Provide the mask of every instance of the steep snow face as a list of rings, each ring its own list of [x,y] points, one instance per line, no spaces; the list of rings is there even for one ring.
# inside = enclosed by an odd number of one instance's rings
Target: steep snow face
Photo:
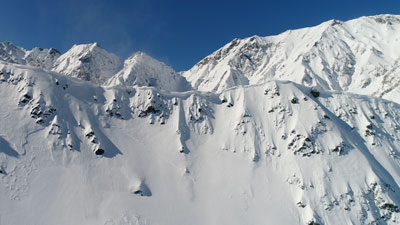
[[[205,58],[184,74],[195,89],[206,91],[221,92],[231,87],[246,84],[256,84],[265,82],[272,79],[289,80],[308,86],[318,86],[325,89],[350,91],[365,94],[376,93],[375,96],[384,96],[398,86],[396,82],[387,82],[398,77],[397,69],[399,62],[400,49],[396,46],[400,44],[400,16],[386,15],[366,17],[344,22],[333,20],[314,27],[288,31],[276,36],[264,37],[255,36],[241,40],[237,39]]]
[[[9,42],[4,42],[0,43],[0,60],[11,63],[24,64],[25,64],[24,55],[25,57],[25,52],[26,50],[20,47],[15,46],[13,43]]]
[[[35,47],[31,51],[27,51],[24,58],[27,64],[32,66],[39,67],[49,70],[53,67],[53,65],[57,58],[61,55],[59,51],[53,48],[48,49],[44,49]]]
[[[83,80],[90,81],[97,84],[102,84],[113,75],[121,68],[121,63],[119,59],[116,55],[109,53],[100,47],[97,43],[91,44],[74,45],[69,51],[59,57],[55,62],[52,70],[56,72],[61,73],[65,75],[78,78]]]
[[[199,224],[394,224],[400,220],[400,139],[399,104],[377,98],[341,92],[324,91],[291,82],[273,81],[258,85],[236,87],[218,94],[193,91],[178,93],[146,87],[100,86],[26,66],[0,62],[0,217],[3,224],[87,224]]]
[[[163,63],[156,60],[146,54],[142,52],[138,52],[133,55],[127,59],[124,63],[124,68],[109,80],[108,83],[111,85],[134,86],[137,87],[143,86],[154,87],[164,90],[173,91],[185,91],[190,89],[190,85],[185,78],[175,72],[172,68],[168,66]]]

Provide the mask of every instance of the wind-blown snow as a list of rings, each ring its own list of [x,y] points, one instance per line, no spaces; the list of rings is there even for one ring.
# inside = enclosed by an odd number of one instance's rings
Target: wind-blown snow
[[[254,37],[234,41],[206,58],[182,76],[171,68],[143,53],[136,53],[118,67],[117,58],[94,44],[75,46],[60,57],[51,50],[35,49],[28,51],[7,43],[0,44],[0,200],[0,224],[83,224],[88,225],[175,224],[398,224],[400,220],[400,130],[397,76],[399,51],[395,47],[399,16],[383,15],[362,18],[346,22],[330,21],[316,27],[291,31],[272,37]],[[184,77],[188,78],[195,90],[190,90]],[[369,78],[372,82],[364,85],[361,81]],[[54,60],[53,71],[47,70]]]

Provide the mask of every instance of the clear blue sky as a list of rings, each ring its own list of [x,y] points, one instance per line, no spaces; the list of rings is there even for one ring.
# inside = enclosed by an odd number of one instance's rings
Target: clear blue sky
[[[215,0],[211,1],[206,0],[94,0],[3,0],[0,3],[0,41],[11,41],[18,45],[28,49],[36,46],[46,48],[53,47],[63,52],[69,49],[73,44],[97,42],[105,49],[118,55],[123,59],[138,50],[146,52],[152,56],[170,65],[178,71],[188,69],[200,60],[236,37],[242,38],[254,35],[266,36],[280,33],[288,29],[294,29],[309,26],[313,26],[330,19],[348,20],[365,15],[386,14],[400,14],[400,0],[381,1],[371,0],[357,1],[345,0],[326,1],[320,0],[300,1],[278,0],[274,1],[262,0]]]

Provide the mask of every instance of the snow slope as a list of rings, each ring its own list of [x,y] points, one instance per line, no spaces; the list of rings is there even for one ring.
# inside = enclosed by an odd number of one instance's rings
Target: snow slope
[[[103,66],[110,70],[112,64],[90,63],[82,65],[82,55],[88,53],[91,62],[109,62],[98,46],[88,45],[75,47],[57,59],[52,71],[27,63],[25,54],[1,52],[0,74],[0,224],[69,224],[101,225],[156,224],[216,224],[400,224],[400,122],[398,118],[400,106],[396,101],[397,75],[395,48],[381,52],[385,56],[360,58],[373,64],[356,59],[354,72],[349,76],[341,66],[344,61],[332,56],[347,54],[340,41],[332,42],[331,53],[327,50],[306,63],[285,65],[303,73],[305,66],[314,72],[310,83],[305,82],[290,73],[280,76],[261,73],[261,67],[251,67],[243,57],[235,68],[235,56],[241,54],[237,47],[256,43],[248,55],[252,62],[264,63],[283,54],[272,54],[270,60],[261,49],[267,40],[283,38],[279,36],[239,40],[229,49],[230,44],[206,59],[184,74],[197,90],[189,90],[184,86],[185,80],[167,66],[142,53],[135,54],[124,62],[124,68],[111,77],[110,73],[100,76],[96,71]],[[330,21],[319,26],[290,32],[310,36],[292,48],[306,48],[307,41],[333,27],[353,23],[365,27],[396,26],[397,16],[384,15],[345,22]],[[392,63],[392,70],[379,77],[365,72],[379,64],[377,61]],[[321,72],[317,58],[322,59],[325,53],[324,60],[339,68],[329,79],[327,72]],[[372,77],[373,83],[362,88],[356,85],[361,76]],[[383,93],[356,94],[382,85],[388,91]],[[90,82],[82,76],[72,75],[65,71],[87,71]],[[358,75],[358,63],[363,66],[364,72]],[[2,49],[24,50],[3,45]],[[333,33],[318,44],[327,43]],[[57,71],[61,64],[67,65],[65,70]],[[285,82],[284,75],[294,79]],[[282,52],[295,50],[280,48]],[[376,42],[383,46],[386,41]]]
[[[306,224],[313,221],[323,224],[361,224],[378,223],[397,224],[399,220],[400,178],[399,170],[400,124],[397,119],[400,109],[398,104],[377,98],[337,92],[321,91],[319,97],[309,88],[289,82],[272,81],[261,85],[235,88],[218,94],[196,92],[166,93],[149,87],[102,87],[54,73],[45,73],[39,69],[2,63],[0,124],[2,149],[0,155],[1,201],[0,208],[2,224],[84,224],[248,224]],[[105,150],[102,156],[95,155],[99,149]]]

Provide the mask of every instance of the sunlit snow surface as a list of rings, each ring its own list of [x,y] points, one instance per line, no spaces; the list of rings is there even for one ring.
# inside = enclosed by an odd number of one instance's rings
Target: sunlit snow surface
[[[274,37],[252,38],[258,42],[279,40],[281,49],[270,57],[257,50],[246,55],[260,59],[262,63],[252,66],[240,57],[241,48],[233,47],[235,53],[226,53],[222,61],[203,61],[184,74],[196,90],[191,90],[183,77],[167,66],[141,53],[134,54],[121,65],[113,56],[94,44],[79,47],[88,47],[83,54],[69,51],[69,55],[50,57],[50,49],[30,55],[32,59],[38,59],[37,55],[48,60],[41,65],[29,63],[28,51],[8,44],[2,49],[12,49],[18,53],[0,52],[0,207],[0,224],[27,224],[54,225],[87,224],[92,225],[239,224],[400,224],[400,188],[400,109],[396,80],[398,50],[395,46],[400,27],[396,16],[365,17],[347,22],[330,21],[319,26],[288,32]],[[278,57],[276,65],[286,65],[287,72],[271,74],[265,62]],[[94,63],[83,67],[79,65],[81,55],[94,54],[90,46],[100,53],[85,59]],[[372,39],[364,47],[366,56],[351,51],[365,39]],[[59,71],[49,64],[68,61],[73,66]],[[316,48],[307,49],[307,43],[315,42],[314,37],[321,38],[323,50]],[[85,79],[75,75],[80,71],[104,71]],[[229,84],[221,68],[228,68],[227,73],[240,75]],[[381,52],[381,57],[368,52],[372,47]],[[361,81],[369,78],[371,83],[362,88]],[[385,35],[385,39],[372,41],[374,36]],[[310,82],[303,81],[305,70],[310,77]],[[240,43],[252,43],[251,39],[233,41]],[[373,72],[387,67],[386,71],[377,75]],[[354,39],[343,31],[344,27],[349,30]],[[325,29],[338,31],[323,35]],[[305,35],[304,42],[293,39]],[[299,61],[289,61],[301,53]],[[239,71],[238,64],[247,69]],[[290,34],[296,34],[285,42]]]

